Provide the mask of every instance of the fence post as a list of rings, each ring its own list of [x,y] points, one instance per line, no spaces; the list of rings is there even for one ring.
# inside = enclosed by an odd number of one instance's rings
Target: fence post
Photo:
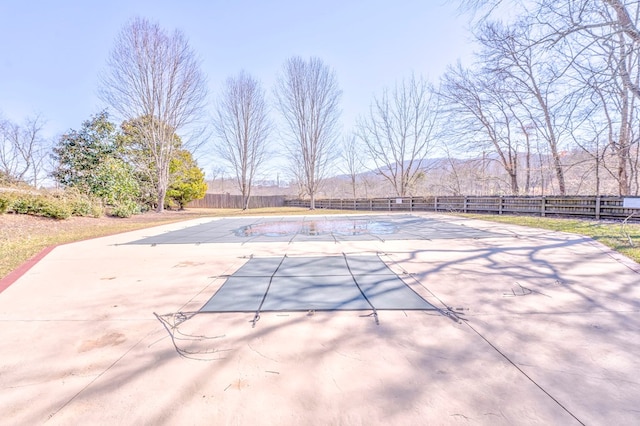
[[[599,220],[600,218],[601,198],[600,195],[599,197],[598,195],[595,200],[595,216],[596,220]]]
[[[389,197],[388,202],[388,211],[391,211],[391,207],[392,203],[391,204],[391,200]]]
[[[465,213],[467,213],[468,207],[468,197],[466,196],[464,196],[463,211]]]
[[[437,212],[438,210],[438,198],[436,195],[434,198],[434,211]]]
[[[373,211],[373,200],[371,199],[369,199],[369,210],[372,211]]]
[[[499,209],[498,214],[501,215],[503,214],[503,196],[499,196]]]
[[[546,197],[542,196],[544,197],[541,197],[541,217],[545,217],[546,213]]]

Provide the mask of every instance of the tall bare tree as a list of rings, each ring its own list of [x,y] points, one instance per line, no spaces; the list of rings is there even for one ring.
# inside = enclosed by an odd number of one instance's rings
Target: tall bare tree
[[[548,25],[547,34],[547,39],[555,42],[578,34],[582,35],[587,34],[591,42],[595,41],[608,47],[617,59],[615,66],[615,78],[619,78],[624,87],[636,98],[640,98],[640,82],[637,77],[635,61],[630,57],[635,55],[640,39],[639,3],[634,0],[573,0],[560,7],[550,0],[539,0],[539,10],[547,17],[553,20],[553,25]]]
[[[302,171],[302,183],[310,198],[310,208],[315,210],[315,198],[330,166],[337,154],[336,141],[340,115],[339,102],[342,94],[334,71],[318,58],[304,59],[300,57],[292,57],[285,63],[282,73],[278,78],[275,90],[277,106],[283,117],[286,125],[285,133],[289,140],[285,148],[292,163],[292,172]]]
[[[640,44],[640,24],[637,18],[639,3],[635,0],[572,0],[560,2],[552,0],[459,0],[462,11],[471,11],[476,13],[476,22],[481,24],[492,18],[494,12],[503,8],[515,10],[532,18],[536,23],[545,28],[540,38],[536,43],[546,42],[557,43],[578,33],[587,33],[601,41],[613,41],[612,49],[619,43],[620,36],[631,44]],[[628,68],[629,63],[622,58],[617,65],[619,76],[626,87],[636,97],[640,98],[640,82],[633,78],[633,70]],[[581,53],[581,46],[573,52]]]
[[[363,166],[362,161],[362,152],[355,134],[352,134],[343,138],[341,155],[343,164],[342,165],[342,170],[349,178],[353,200],[355,201],[357,197],[357,189],[358,175],[362,170]]]
[[[519,98],[539,137],[546,141],[551,156],[560,194],[564,195],[566,191],[564,172],[564,165],[562,161],[563,137],[567,137],[570,131],[569,125],[577,99],[574,92],[561,90],[568,67],[563,67],[560,57],[536,43],[529,26],[519,22],[510,26],[505,26],[498,23],[490,23],[484,26],[477,37],[483,46],[482,60],[489,65],[486,67],[504,81]]]
[[[171,33],[164,30],[157,24],[142,18],[136,18],[126,25],[119,34],[107,63],[107,71],[100,77],[101,83],[99,92],[100,98],[113,108],[124,120],[131,121],[143,118],[139,121],[144,124],[140,129],[141,141],[150,151],[157,175],[157,211],[162,212],[164,208],[164,201],[169,182],[169,164],[175,150],[174,134],[186,128],[201,116],[206,96],[206,82],[198,60],[183,33],[177,30]]]
[[[40,115],[25,118],[24,124],[20,124],[7,120],[0,119],[0,177],[13,182],[25,182],[37,187],[42,172],[44,161],[48,153],[46,141],[42,136],[44,121]]]
[[[235,172],[236,182],[243,198],[243,210],[248,208],[253,180],[260,168],[264,166],[265,157],[267,150],[267,139],[271,129],[264,91],[259,83],[243,70],[237,77],[227,79],[222,93],[218,103],[214,123],[216,133],[219,139],[218,152],[221,158],[227,162]]]
[[[480,72],[474,74],[458,65],[458,68],[450,67],[444,77],[441,96],[446,103],[447,114],[445,119],[448,123],[445,134],[451,145],[456,146],[459,151],[474,152],[478,155],[487,151],[495,154],[500,164],[508,175],[512,195],[520,194],[519,179],[519,152],[522,147],[515,130],[520,126],[513,111],[514,98],[500,80]]]
[[[590,90],[582,90],[583,102],[587,102],[599,93],[606,93],[602,101],[600,111],[594,110],[594,114],[601,117],[609,135],[607,146],[611,154],[604,157],[606,168],[618,183],[618,193],[622,195],[632,193],[637,177],[638,164],[633,153],[637,150],[637,102],[640,98],[640,82],[638,46],[640,39],[640,5],[637,0],[573,0],[561,2],[550,0],[523,1],[519,0],[462,0],[464,4],[477,11],[483,9],[489,12],[484,18],[491,17],[491,9],[498,5],[529,5],[520,9],[523,21],[528,21],[531,28],[535,28],[535,37],[520,42],[530,49],[536,46],[558,52],[569,65],[574,79]],[[588,134],[585,140],[594,140]],[[597,154],[593,159],[600,161]],[[601,132],[594,128],[595,133]]]
[[[637,129],[639,109],[638,100],[630,89],[618,75],[619,64],[621,57],[626,57],[626,68],[634,70],[636,81],[640,76],[640,58],[632,45],[628,45],[623,36],[619,33],[617,49],[612,49],[611,39],[605,44],[596,38],[589,41],[585,53],[572,59],[573,73],[582,88],[583,119],[584,127],[581,131],[574,132],[575,144],[595,161],[593,168],[596,172],[596,180],[600,179],[598,173],[601,165],[617,181],[618,195],[627,195],[634,192],[633,185],[636,179],[637,162],[632,154],[640,141]],[[590,39],[582,33],[579,38],[583,41]]]
[[[397,195],[403,197],[409,194],[417,179],[423,175],[422,166],[435,145],[433,132],[437,115],[436,98],[425,79],[413,77],[402,81],[391,91],[385,90],[380,97],[375,97],[368,114],[358,120],[358,136],[366,146],[366,150],[380,174],[392,185]]]
[[[547,29],[547,37],[557,45],[572,46],[581,46],[581,49],[567,49],[576,78],[586,87],[585,97],[598,99],[595,115],[601,126],[594,129],[594,133],[604,133],[608,135],[605,147],[609,154],[602,156],[604,168],[616,181],[619,196],[637,193],[637,178],[638,162],[633,152],[638,150],[639,138],[638,129],[640,106],[640,57],[638,53],[640,14],[640,4],[636,1],[605,0],[593,2],[579,2],[574,0],[576,5],[580,5],[584,11],[581,15],[572,7],[554,8],[546,2],[541,3],[542,12],[555,22],[555,26]],[[597,162],[599,156],[594,156]]]

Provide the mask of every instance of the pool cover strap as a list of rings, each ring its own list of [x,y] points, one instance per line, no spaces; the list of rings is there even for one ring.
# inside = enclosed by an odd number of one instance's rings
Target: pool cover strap
[[[376,325],[379,325],[379,320],[378,315],[376,309],[369,299],[363,291],[353,273],[349,264],[346,254],[343,252],[342,254],[344,258],[347,268],[355,284],[363,297],[366,301],[371,307]]]
[[[260,312],[263,306],[274,278],[281,266],[287,256],[285,255],[280,261],[278,265],[271,276],[269,282],[262,298],[259,306],[255,313],[254,317],[252,321],[252,328],[255,328],[256,323],[260,318]]]

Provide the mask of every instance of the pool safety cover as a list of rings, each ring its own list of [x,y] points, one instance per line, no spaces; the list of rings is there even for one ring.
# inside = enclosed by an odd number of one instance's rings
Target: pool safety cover
[[[498,237],[503,235],[460,224],[439,220],[408,215],[369,215],[367,216],[325,216],[264,218],[228,218],[218,219],[130,242],[137,245],[231,243],[278,242],[316,242],[410,240],[419,240]]]
[[[398,277],[377,255],[345,255],[341,256],[307,257],[272,257],[252,258],[232,275],[200,310],[200,312],[240,312],[366,310],[432,310],[436,308],[426,301]]]

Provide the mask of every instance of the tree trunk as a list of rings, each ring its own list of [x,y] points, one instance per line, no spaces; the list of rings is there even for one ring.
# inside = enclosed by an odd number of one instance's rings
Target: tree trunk
[[[619,134],[619,138],[616,152],[618,161],[617,174],[619,196],[628,195],[629,188],[627,170],[627,161],[629,157],[629,141],[630,137],[629,126],[629,97],[626,91],[622,90],[621,96],[622,105],[621,112],[621,120]]]
[[[559,192],[562,196],[566,195],[566,189],[564,175],[564,171],[559,152],[558,151],[558,141],[551,117],[551,113],[546,102],[536,84],[534,86],[534,93],[539,105],[543,111],[545,124],[548,134],[547,140],[552,156],[555,174],[558,181]]]
[[[243,193],[243,206],[242,210],[247,210],[249,209],[250,195],[248,192],[245,196]]]
[[[596,151],[596,161],[595,172],[596,192],[596,196],[600,196],[600,185],[601,187],[600,178],[600,156],[599,149],[597,146]]]
[[[356,180],[355,176],[352,175],[351,177],[352,189],[353,200],[356,200],[356,194],[357,196],[356,189],[357,189],[356,184]]]
[[[242,205],[242,209],[243,211],[248,209],[250,194],[250,189],[247,185],[245,180],[240,185],[242,198],[243,202]]]
[[[525,195],[529,195],[531,191],[531,146],[529,136],[525,129],[523,128],[525,133],[526,147],[526,153],[525,164],[526,168],[525,179]]]
[[[517,178],[517,173],[513,172],[509,173],[511,184],[511,189],[512,195],[518,195],[519,191],[519,186]]]
[[[310,210],[315,210],[315,191],[311,191],[310,194]]]
[[[166,187],[163,186],[165,185],[159,185],[158,188],[158,195],[156,211],[158,213],[162,213],[164,210],[164,204],[166,193]]]

